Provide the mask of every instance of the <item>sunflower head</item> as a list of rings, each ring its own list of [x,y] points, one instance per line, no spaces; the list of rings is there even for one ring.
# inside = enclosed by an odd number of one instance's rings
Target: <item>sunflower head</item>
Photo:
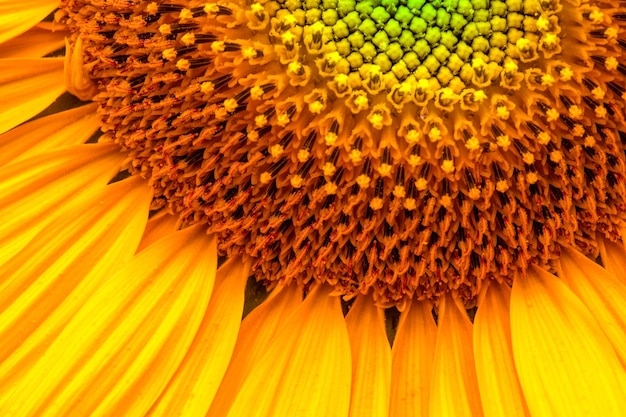
[[[371,291],[377,303],[390,305],[413,297],[435,299],[447,291],[456,291],[469,307],[486,279],[509,281],[531,263],[548,264],[566,242],[595,257],[595,233],[615,238],[624,223],[624,154],[623,109],[626,68],[618,61],[626,44],[620,37],[626,18],[609,1],[523,0],[497,1],[475,0],[301,0],[205,3],[198,1],[146,2],[126,1],[67,1],[58,17],[74,28],[72,72],[94,89],[107,135],[126,147],[132,160],[129,169],[150,179],[156,195],[152,208],[176,211],[184,224],[202,223],[219,237],[219,249],[226,254],[245,254],[253,259],[255,274],[268,283],[317,280],[330,283],[346,298]]]

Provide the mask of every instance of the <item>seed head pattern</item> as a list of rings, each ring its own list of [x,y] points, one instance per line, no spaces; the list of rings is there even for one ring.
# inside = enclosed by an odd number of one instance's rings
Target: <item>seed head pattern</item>
[[[626,218],[624,102],[626,95],[626,2],[602,0],[289,0],[213,1],[65,0],[56,17],[73,28],[71,46],[82,58],[70,67],[86,74],[100,108],[104,133],[130,153],[129,171],[149,179],[156,195],[152,208],[177,212],[183,225],[201,223],[218,236],[220,252],[229,256],[245,254],[253,259],[255,277],[268,283],[326,281],[347,298],[369,291],[380,305],[399,305],[412,297],[435,300],[446,291],[457,291],[468,307],[473,304],[485,278],[509,282],[533,263],[549,266],[562,244],[573,245],[590,256],[597,256],[596,233],[616,240]]]

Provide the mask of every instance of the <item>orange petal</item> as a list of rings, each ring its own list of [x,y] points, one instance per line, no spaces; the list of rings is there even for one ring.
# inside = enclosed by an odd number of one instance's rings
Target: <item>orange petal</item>
[[[250,267],[237,258],[232,258],[217,271],[216,287],[203,320],[192,344],[187,351],[187,355],[162,394],[148,414],[152,416],[205,416],[226,370],[232,354],[240,325],[243,308],[245,288]],[[122,415],[136,415],[127,411]]]
[[[626,250],[622,244],[612,242],[606,239],[600,239],[599,244],[601,251],[603,262],[607,270],[623,283],[626,283]]]
[[[0,415],[41,416],[73,415],[78,416],[142,416],[148,411],[180,364],[195,336],[208,306],[217,267],[216,240],[207,236],[203,227],[194,227],[174,234],[138,254],[118,272],[108,278],[88,300],[26,374],[16,382],[12,390],[0,392]]]
[[[89,76],[89,71],[85,66],[83,62],[83,57],[85,54],[83,43],[83,39],[79,36],[72,46],[69,41],[65,42],[66,55],[65,56],[65,83],[67,90],[75,96],[82,100],[91,100],[97,91],[96,85]]]
[[[250,371],[237,396],[228,414],[229,417],[278,417],[309,416],[344,417],[348,415],[350,392],[351,364],[349,338],[338,298],[329,296],[329,290],[324,286],[317,286],[277,333],[261,358]]]
[[[22,0],[18,1],[10,0],[0,0],[0,44],[26,31],[37,24],[56,9],[59,4],[59,0]]]
[[[137,251],[138,252],[144,249],[165,236],[167,236],[177,230],[178,216],[170,214],[165,210],[163,210],[151,217],[147,224],[141,241]]]
[[[436,344],[437,328],[432,315],[432,308],[429,302],[421,302],[415,301],[401,314],[392,350],[392,371],[390,408],[389,415],[393,417],[416,417],[428,415],[435,348]]]
[[[61,149],[40,155],[2,167],[2,176],[0,180],[0,265],[18,252],[63,207],[90,190],[104,186],[118,170],[119,165],[125,157],[114,144],[98,144],[96,145],[83,145]]]
[[[0,386],[12,378],[12,373],[25,371],[29,366],[27,355],[37,355],[37,349],[47,346],[101,283],[109,277],[114,269],[131,258],[139,241],[146,222],[152,195],[151,190],[143,180],[134,178],[95,190],[84,197],[70,204],[63,213],[41,230],[28,245],[8,262],[0,268],[0,341]]]
[[[255,309],[243,320],[235,348],[226,373],[213,402],[208,416],[221,416],[226,415],[238,392],[250,371],[265,353],[267,347],[273,339],[276,333],[301,303],[302,291],[295,284],[285,288],[276,288],[265,301]]]
[[[606,270],[574,249],[564,247],[561,254],[560,263],[563,273],[561,278],[586,306],[592,314],[613,346],[622,364],[626,367],[626,286]]]
[[[64,60],[60,58],[17,58],[15,59],[0,59],[0,100],[0,133],[3,133],[36,115],[47,107],[65,91],[64,76]]]
[[[62,30],[56,31],[51,31],[48,25],[37,25],[24,33],[8,41],[3,43],[0,52],[0,58],[36,58],[41,57],[58,50],[64,46],[64,40],[70,33]]]
[[[440,300],[439,319],[430,404],[430,416],[482,416],[481,403],[476,374],[472,345],[472,325],[465,310],[455,302],[452,295],[448,294]]]
[[[89,70],[84,66],[84,61],[85,52],[82,38],[80,35],[73,44],[66,40],[65,71],[65,84],[70,93],[80,99],[86,101],[91,100],[97,91],[97,86],[91,79],[89,75]]]
[[[517,277],[514,282],[511,298],[511,331],[515,364],[524,395],[531,415],[544,416],[622,416],[624,396],[626,392],[626,375],[613,349],[590,312],[576,296],[558,278],[542,269],[532,266],[525,277]]]
[[[488,287],[485,295],[478,307],[473,326],[473,342],[476,370],[484,415],[488,417],[512,416],[529,416],[515,368],[513,356],[510,328],[509,311],[511,289],[507,285],[493,282]]]
[[[0,166],[13,162],[26,159],[35,155],[58,148],[73,145],[83,144],[99,129],[99,121],[96,112],[97,104],[92,104],[61,112],[29,122],[1,135],[0,136]]]
[[[350,405],[350,417],[360,416],[367,417],[373,416],[386,417],[389,409],[391,377],[391,349],[386,335],[384,314],[383,310],[375,306],[371,297],[366,295],[358,297],[352,306],[346,318],[348,331],[350,338],[352,358],[352,385]]]

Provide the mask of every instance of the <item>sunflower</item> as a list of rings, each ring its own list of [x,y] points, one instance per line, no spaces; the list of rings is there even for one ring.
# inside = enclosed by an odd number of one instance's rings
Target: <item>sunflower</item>
[[[0,416],[247,416],[621,416],[626,395],[626,2],[602,0],[181,0],[155,1],[129,0],[0,0],[0,373]]]

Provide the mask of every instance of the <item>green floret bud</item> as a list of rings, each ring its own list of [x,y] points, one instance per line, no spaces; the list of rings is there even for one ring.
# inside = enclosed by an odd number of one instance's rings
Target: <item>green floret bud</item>
[[[409,28],[412,32],[415,35],[419,35],[424,34],[428,26],[427,22],[423,19],[419,17],[414,17],[411,21]]]
[[[488,57],[489,57],[490,62],[495,62],[499,64],[503,61],[506,55],[506,54],[503,50],[496,48],[492,47],[489,51]]]
[[[321,19],[321,10],[319,9],[312,9],[306,11],[306,21],[308,25],[311,25],[317,22]]]
[[[508,9],[509,12],[518,12],[522,10],[523,6],[524,0],[506,0],[506,5]]]
[[[510,13],[508,14],[507,15],[507,19],[508,27],[511,28],[521,28],[524,17],[524,15],[517,13]]]
[[[369,62],[370,61],[375,57],[377,53],[377,49],[375,45],[374,44],[370,42],[366,42],[359,50],[364,60]]]
[[[507,27],[507,24],[506,19],[503,18],[498,16],[493,16],[490,21],[491,27],[491,29],[495,32],[502,32],[506,31]]]
[[[381,25],[388,21],[391,16],[390,15],[386,10],[386,9],[380,6],[374,9],[370,16],[375,22]]]
[[[490,8],[492,16],[498,16],[502,17],[506,16],[508,10],[507,6],[504,2],[495,0],[497,1],[491,1]]]
[[[343,56],[348,56],[351,52],[351,47],[350,42],[346,39],[342,39],[334,43],[336,44],[337,52],[341,54]]]
[[[436,19],[437,15],[437,9],[435,9],[429,2],[422,7],[421,14],[420,14],[422,18],[428,22],[432,22]]]
[[[436,77],[443,86],[448,85],[454,76],[450,70],[450,69],[444,66],[439,69],[439,70]]]
[[[446,47],[442,45],[439,45],[433,49],[431,54],[437,58],[440,63],[444,63],[448,58],[450,56],[450,52]]]
[[[423,60],[424,59],[430,54],[431,50],[430,46],[426,40],[422,39],[421,39],[417,41],[412,49],[416,53],[419,58]]]
[[[385,53],[381,53],[376,56],[373,62],[374,64],[379,66],[383,72],[386,72],[390,70],[392,66],[392,63],[389,58]]]
[[[409,9],[405,6],[400,6],[397,10],[395,15],[394,18],[399,22],[404,25],[408,25],[408,24],[414,16]]]
[[[288,0],[284,3],[284,7],[293,12],[301,7],[301,2],[298,0]]]
[[[361,23],[362,22],[359,14],[357,11],[353,11],[349,13],[342,19],[351,30],[352,30],[356,29]]]
[[[422,79],[427,79],[431,78],[431,73],[429,69],[424,65],[419,65],[417,69],[415,70],[414,71],[414,75],[417,80]]]
[[[446,28],[448,27],[451,20],[451,14],[446,11],[445,9],[441,8],[437,10],[436,25],[440,28]]]
[[[453,30],[456,33],[460,33],[468,22],[463,15],[462,15],[458,13],[453,13],[451,16],[450,22],[450,26]]]
[[[431,74],[433,74],[438,70],[441,65],[439,61],[433,55],[429,55],[423,62],[423,65],[428,69]]]
[[[375,5],[370,1],[361,1],[363,2],[358,2],[355,7],[356,11],[360,13],[363,16],[369,16],[372,12],[374,9]]]
[[[472,3],[475,10],[479,10],[488,9],[489,7],[489,1],[487,0],[471,0]]]
[[[508,41],[508,37],[507,34],[500,32],[495,32],[490,36],[489,41],[490,45],[493,47],[504,49],[507,45]]]
[[[465,63],[461,69],[458,75],[463,81],[467,82],[471,81],[474,75],[474,71],[470,64],[469,63]]]
[[[520,38],[524,37],[524,32],[517,29],[512,28],[507,31],[507,34],[508,42],[512,44],[515,44]]]
[[[433,27],[429,27],[426,32],[426,34],[424,38],[427,41],[432,45],[438,43],[441,37],[441,32],[439,28]]]
[[[333,26],[338,20],[337,10],[331,9],[329,10],[324,10],[322,14],[322,21],[328,26]]]
[[[404,53],[404,52],[402,48],[399,43],[395,42],[390,45],[386,51],[388,57],[394,62],[395,62],[399,61],[402,57]]]
[[[476,25],[478,31],[480,35],[487,36],[492,32],[491,24],[488,22],[477,22]]]
[[[468,17],[472,16],[475,10],[470,0],[459,0],[458,6],[456,10],[457,10],[457,12],[466,17]]]
[[[481,36],[480,36],[473,39],[472,44],[472,48],[475,52],[477,51],[482,52],[486,52],[490,49],[490,45],[488,40],[485,38]]]
[[[347,25],[343,20],[339,20],[333,27],[333,32],[335,36],[336,37],[341,39],[342,38],[346,38],[350,33],[349,29]]]
[[[528,33],[536,33],[538,30],[536,25],[537,21],[534,17],[526,16],[523,21],[523,30]]]
[[[366,36],[373,36],[378,30],[376,25],[375,22],[370,19],[365,19],[359,26],[358,30],[364,34]]]
[[[305,5],[307,10],[318,9],[320,8],[320,0],[305,0]]]
[[[410,70],[413,70],[419,66],[421,62],[420,61],[416,53],[412,51],[405,54],[404,55],[402,59],[403,61]]]
[[[491,16],[489,10],[476,10],[473,16],[473,21],[476,22],[488,22]]]
[[[407,31],[409,30],[403,30],[398,40],[402,47],[406,49],[410,49],[415,43],[415,39],[412,33],[413,32]]]
[[[339,0],[338,3],[337,10],[341,16],[344,16],[353,11],[355,11],[356,4],[356,0]]]
[[[451,50],[454,48],[458,41],[458,39],[453,33],[449,31],[441,32],[441,36],[440,43],[445,46],[449,49]]]
[[[407,2],[407,6],[413,13],[414,14],[418,12],[422,7],[425,4],[426,0],[408,0]]]
[[[463,61],[456,53],[451,55],[448,59],[447,66],[453,73],[457,73],[462,67],[465,63],[464,59]]]
[[[392,70],[392,71],[397,78],[401,80],[406,78],[410,73],[409,69],[408,69],[406,64],[404,61],[400,61],[393,65]]]
[[[395,12],[398,6],[399,0],[382,0],[381,5],[391,12]]]
[[[402,30],[401,26],[400,25],[396,20],[392,19],[390,19],[385,25],[384,29],[387,34],[388,34],[390,38],[396,38],[401,34]]]
[[[351,44],[353,48],[357,49],[362,47],[365,43],[365,39],[362,33],[358,31],[355,31],[348,36],[348,40]]]
[[[466,62],[467,62],[470,56],[472,55],[473,51],[471,47],[464,42],[462,41],[457,44],[456,52],[460,58]]]
[[[461,38],[466,42],[471,42],[475,37],[479,36],[479,32],[476,23],[472,22],[470,22],[465,28],[462,34]]]
[[[390,43],[389,38],[386,32],[382,31],[378,31],[374,36],[372,40],[372,44],[373,42],[380,50],[384,50],[383,51],[387,49]]]
[[[348,63],[349,62],[350,66],[352,69],[356,69],[360,68],[363,64],[363,59],[362,55],[358,52],[352,52],[347,58]]]
[[[322,0],[322,4],[324,9],[336,9],[338,0]]]

